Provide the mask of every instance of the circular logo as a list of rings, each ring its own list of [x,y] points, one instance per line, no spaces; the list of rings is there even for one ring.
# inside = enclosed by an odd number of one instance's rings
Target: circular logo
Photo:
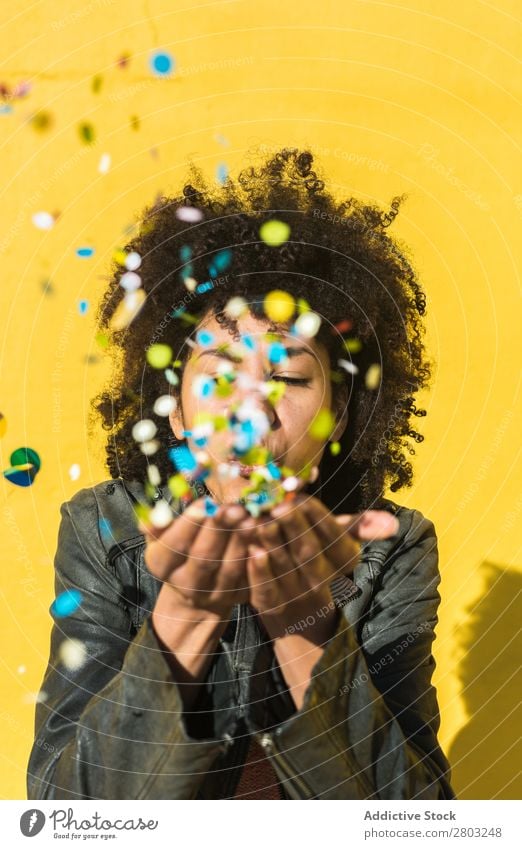
[[[40,810],[34,808],[23,813],[20,819],[20,829],[23,835],[29,837],[37,835],[42,829],[45,823],[45,814]]]

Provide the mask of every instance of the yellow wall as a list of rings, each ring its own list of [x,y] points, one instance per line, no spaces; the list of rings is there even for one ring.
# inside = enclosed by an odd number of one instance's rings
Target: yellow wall
[[[2,560],[1,797],[23,799],[34,708],[29,699],[40,685],[48,650],[52,573],[60,504],[77,490],[107,477],[97,446],[86,440],[87,402],[108,373],[104,361],[86,363],[86,355],[96,353],[91,312],[80,316],[76,303],[83,297],[93,304],[100,295],[109,258],[127,226],[158,191],[176,189],[190,154],[211,174],[222,160],[235,172],[260,145],[311,145],[339,192],[386,204],[399,192],[410,196],[393,229],[409,246],[429,295],[429,345],[437,365],[432,391],[423,399],[430,412],[420,423],[427,440],[418,448],[416,488],[392,496],[405,505],[417,507],[436,522],[440,543],[443,599],[436,645],[436,680],[442,713],[441,741],[453,762],[455,788],[462,798],[514,798],[517,759],[514,751],[513,644],[505,648],[518,624],[512,602],[521,580],[519,538],[522,501],[517,486],[517,435],[521,430],[518,400],[520,350],[518,256],[522,193],[516,138],[520,130],[517,0],[498,0],[494,5],[450,0],[395,0],[393,4],[347,0],[196,3],[192,0],[54,0],[42,3],[2,1],[0,82],[10,86],[30,79],[31,94],[12,102],[12,113],[0,115],[1,172],[0,407],[9,427],[0,442],[2,469],[15,448],[28,444],[40,453],[43,467],[32,488],[21,489],[1,479]],[[177,59],[177,71],[171,79],[154,79],[147,66],[150,53],[156,48],[167,48]],[[62,212],[51,232],[36,230],[30,218],[38,209]],[[53,123],[46,132],[36,132],[29,119],[39,109],[50,113]],[[77,128],[83,120],[93,123],[97,141],[89,147],[81,142]],[[74,249],[85,243],[97,248],[91,260],[76,259]],[[112,155],[111,171],[99,175],[98,162],[105,151]],[[67,471],[73,462],[81,465],[81,478],[72,482]],[[91,83],[95,74],[102,76],[102,91],[93,94]],[[132,56],[126,69],[115,65],[124,52]],[[44,280],[52,280],[52,293],[43,294]]]

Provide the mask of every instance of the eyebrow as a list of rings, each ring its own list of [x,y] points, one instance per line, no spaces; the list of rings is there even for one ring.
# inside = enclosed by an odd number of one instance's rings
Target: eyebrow
[[[197,356],[197,360],[200,360],[203,356],[208,355],[224,358],[232,362],[238,363],[242,361],[240,358],[222,348],[207,348]],[[285,347],[288,358],[303,354],[307,354],[316,359],[315,355],[308,349],[303,347]]]

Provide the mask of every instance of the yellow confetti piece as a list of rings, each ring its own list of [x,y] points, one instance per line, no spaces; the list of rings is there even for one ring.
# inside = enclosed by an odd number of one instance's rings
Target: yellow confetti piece
[[[359,339],[355,338],[349,338],[344,340],[344,345],[347,350],[351,353],[358,353],[362,348],[362,343]]]
[[[146,358],[148,363],[154,368],[159,369],[163,369],[170,365],[172,361],[173,353],[170,346],[163,344],[154,344],[147,349]]]
[[[334,428],[335,424],[335,419],[331,411],[327,408],[322,408],[315,417],[310,426],[308,431],[312,438],[319,440],[323,440],[328,439]]]
[[[142,288],[132,292],[127,292],[125,296],[116,309],[110,323],[110,329],[113,331],[119,331],[128,327],[138,314],[144,304],[147,296]]]
[[[330,452],[333,456],[337,456],[340,453],[341,449],[341,444],[338,442],[333,442],[331,443],[330,444]]]
[[[187,494],[190,490],[190,486],[182,475],[178,474],[173,476],[168,479],[168,486],[171,493],[173,497],[178,498],[182,497]]]
[[[288,292],[281,290],[273,290],[264,298],[264,310],[267,316],[272,320],[278,322],[283,322],[287,321],[293,316],[295,309],[295,303],[294,299]]]
[[[278,246],[284,243],[288,240],[290,233],[290,227],[287,223],[274,219],[264,223],[260,228],[259,233],[262,240],[269,246]]]
[[[365,382],[366,388],[370,390],[374,390],[378,388],[380,384],[381,376],[381,368],[378,363],[370,365],[365,375]]]

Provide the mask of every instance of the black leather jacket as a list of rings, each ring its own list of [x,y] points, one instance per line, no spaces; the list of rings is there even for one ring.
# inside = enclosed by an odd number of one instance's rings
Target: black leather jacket
[[[137,530],[131,503],[143,497],[142,485],[119,479],[83,489],[62,506],[55,566],[55,594],[72,587],[82,590],[83,603],[72,615],[54,619],[49,660],[42,686],[45,696],[36,706],[35,736],[28,767],[28,799],[212,799],[233,797],[252,734],[262,744],[275,769],[285,799],[453,799],[449,765],[436,739],[440,721],[435,688],[431,682],[435,664],[431,651],[440,599],[437,542],[433,524],[419,512],[383,500],[383,506],[396,514],[401,528],[394,538],[365,543],[352,579],[336,585],[334,597],[342,612],[337,630],[315,667],[302,710],[296,711],[279,670],[270,644],[250,606],[239,604],[218,646],[206,680],[190,713],[184,711],[179,691],[151,625],[150,614],[161,586],[144,565],[144,538]],[[67,669],[60,660],[59,645],[66,638],[80,639],[87,648],[87,660],[77,672]]]

